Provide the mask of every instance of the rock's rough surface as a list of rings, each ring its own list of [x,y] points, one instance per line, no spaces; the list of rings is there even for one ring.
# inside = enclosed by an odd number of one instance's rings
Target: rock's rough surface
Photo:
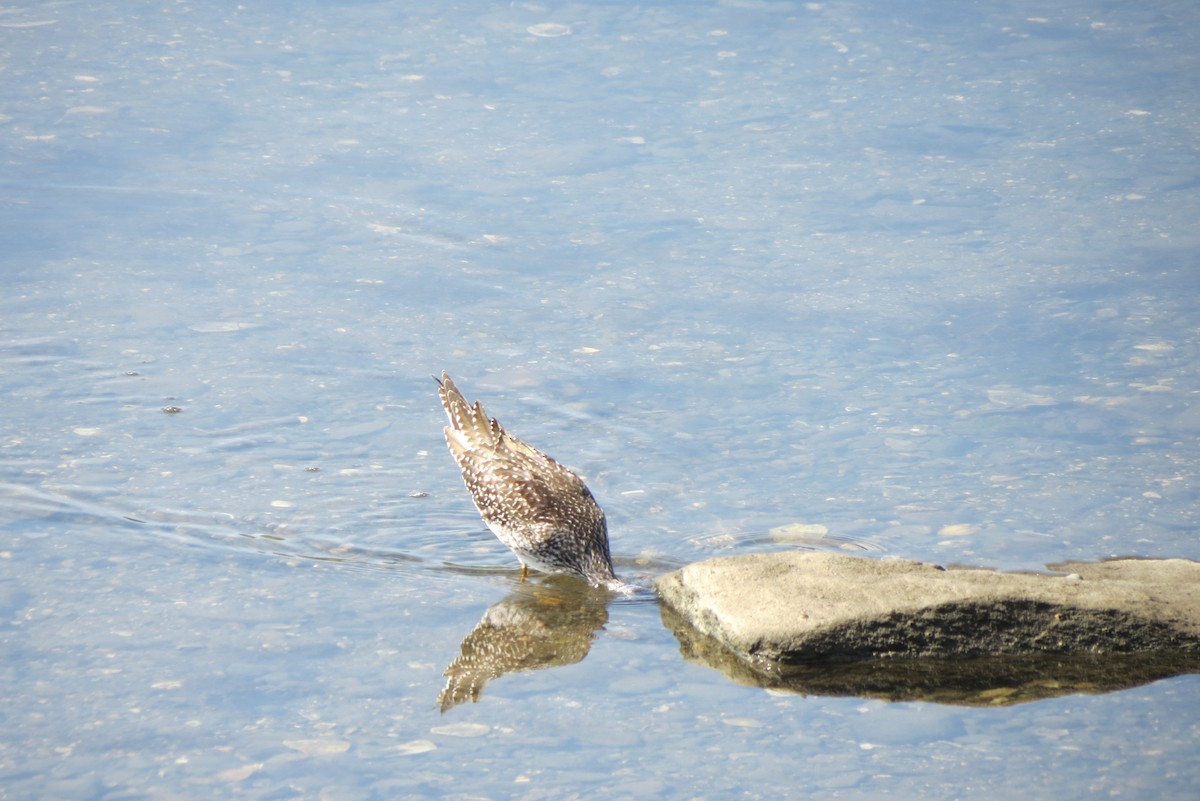
[[[964,658],[1050,654],[1135,654],[1151,652],[1200,653],[1200,563],[1184,560],[1127,560],[1051,565],[1060,575],[998,572],[978,569],[951,569],[903,560],[877,560],[818,552],[788,552],[719,558],[689,565],[656,580],[661,598],[677,616],[745,661],[757,667],[888,658]]]

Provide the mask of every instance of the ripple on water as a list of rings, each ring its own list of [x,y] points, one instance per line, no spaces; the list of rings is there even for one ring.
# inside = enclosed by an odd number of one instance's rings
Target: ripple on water
[[[546,38],[552,38],[566,36],[572,34],[572,29],[568,26],[563,24],[547,22],[532,25],[527,28],[527,32],[535,36]]]

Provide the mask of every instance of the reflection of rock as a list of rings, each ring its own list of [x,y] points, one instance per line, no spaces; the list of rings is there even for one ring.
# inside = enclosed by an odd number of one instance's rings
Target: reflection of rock
[[[1133,560],[1051,566],[1070,575],[1057,576],[943,568],[896,560],[881,561],[824,553],[789,553],[720,558],[694,564],[660,578],[657,583],[664,602],[663,619],[680,640],[685,656],[720,669],[736,681],[812,693],[982,704],[1011,703],[1067,693],[1113,690],[1200,669],[1200,562]]]
[[[538,583],[523,584],[507,597],[489,608],[475,628],[462,642],[460,654],[446,670],[447,684],[437,699],[442,712],[468,700],[477,701],[488,681],[512,672],[533,670],[577,663],[586,656],[597,631],[607,623],[608,593],[588,587],[579,581],[551,579]]]
[[[739,684],[814,695],[869,697],[892,701],[920,701],[977,706],[1008,705],[1069,694],[1111,692],[1181,674],[1200,672],[1200,654],[1182,652],[1166,653],[997,656],[968,658],[895,658],[796,664],[751,662],[734,655],[715,639],[700,633],[666,604],[662,608],[663,623],[674,631],[685,659],[717,669]]]

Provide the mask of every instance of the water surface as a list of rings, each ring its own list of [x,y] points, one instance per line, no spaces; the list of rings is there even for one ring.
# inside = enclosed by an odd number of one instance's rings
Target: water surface
[[[1197,11],[1173,3],[959,4],[906,3],[435,4],[316,2],[302,4],[18,3],[1,12],[3,173],[0,177],[0,586],[5,713],[0,782],[8,798],[780,797],[1057,798],[1093,795],[1189,799],[1196,784],[1197,678],[1185,676],[1126,691],[989,709],[765,693],[683,660],[654,603],[641,598],[585,608],[561,665],[507,673],[442,713],[445,672],[483,621],[538,621],[563,588],[539,578],[521,587],[511,555],[480,524],[442,441],[433,374],[444,368],[518,435],[582,472],[607,512],[619,571],[643,583],[669,566],[718,555],[803,546],[1013,569],[1120,555],[1199,558],[1195,483],[1200,463],[1197,366]]]

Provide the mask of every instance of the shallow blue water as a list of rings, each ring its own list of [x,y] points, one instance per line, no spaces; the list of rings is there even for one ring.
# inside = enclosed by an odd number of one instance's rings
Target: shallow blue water
[[[293,5],[15,4],[1,13],[3,172],[0,176],[0,589],[7,726],[0,742],[0,787],[8,798],[293,797],[775,797],[816,791],[833,798],[1057,798],[1091,794],[1184,799],[1195,789],[1196,677],[1183,677],[1115,694],[988,710],[765,694],[683,661],[653,602],[613,602],[581,662],[493,679],[478,701],[440,713],[436,702],[464,637],[517,587],[513,558],[480,524],[444,445],[432,374],[444,368],[517,434],[582,472],[606,510],[620,571],[641,582],[672,565],[723,554],[792,547],[784,527],[800,522],[829,532],[806,546],[1019,569],[1123,554],[1200,558],[1197,524],[1197,114],[1196,12],[1175,4],[813,4],[765,3],[533,6],[360,2]]]

